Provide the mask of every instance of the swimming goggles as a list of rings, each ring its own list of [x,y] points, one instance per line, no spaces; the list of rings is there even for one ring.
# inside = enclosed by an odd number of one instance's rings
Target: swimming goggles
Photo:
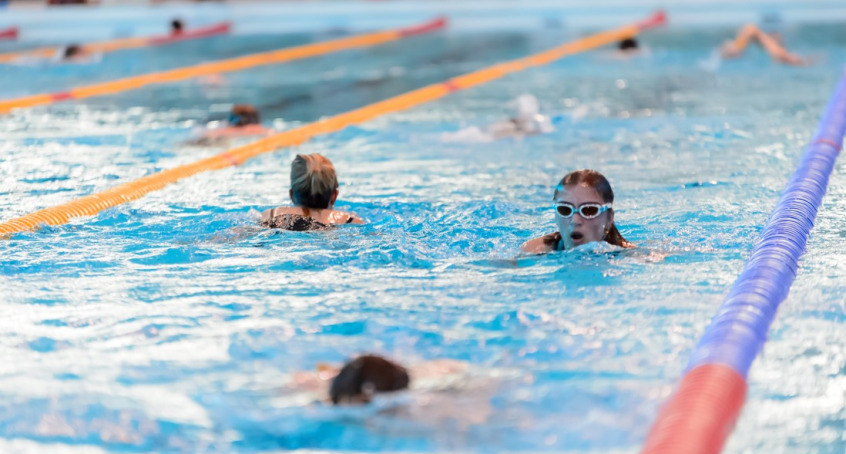
[[[228,123],[231,125],[235,126],[239,126],[245,123],[243,117],[240,115],[234,113],[230,113],[228,119]]]
[[[555,205],[556,214],[561,217],[566,218],[570,218],[577,212],[585,219],[594,219],[604,212],[609,210],[613,206],[610,204],[586,203],[579,206],[578,208],[573,204],[566,202],[557,202]]]

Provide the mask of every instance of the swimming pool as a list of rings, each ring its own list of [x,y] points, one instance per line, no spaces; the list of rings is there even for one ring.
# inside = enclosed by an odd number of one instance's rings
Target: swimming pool
[[[825,56],[811,68],[781,68],[754,50],[748,58],[705,70],[711,49],[733,30],[721,28],[651,32],[642,39],[652,49],[648,58],[619,61],[600,51],[573,57],[254,160],[239,167],[200,175],[94,217],[0,241],[4,316],[1,335],[8,366],[0,381],[2,450],[234,452],[292,449],[387,451],[406,450],[636,452],[702,331],[734,279],[800,155],[841,72],[843,31],[834,25],[814,24],[786,30],[785,40],[800,53]],[[209,155],[218,150],[179,146],[197,125],[221,117],[232,101],[260,104],[267,124],[285,128],[365,104],[489,64],[541,50],[573,36],[551,28],[526,34],[448,33],[197,82],[187,82],[21,112],[0,119],[0,211],[4,220]],[[801,269],[762,355],[750,374],[749,400],[725,452],[843,452],[845,355],[837,340],[844,317],[843,256],[830,246],[842,238],[843,177],[835,172]],[[443,357],[468,362],[471,370],[450,384],[426,383],[373,409],[338,409],[314,402],[317,394],[291,386],[292,374],[367,351],[380,352],[410,364]],[[618,222],[624,235],[641,248],[623,253],[597,248],[534,258],[517,257],[521,241],[553,230],[551,190],[564,172],[583,167],[599,168],[614,184]],[[156,69],[305,42],[321,35],[231,37],[114,54],[97,66],[3,69],[3,97],[67,87]],[[342,180],[340,206],[362,214],[371,224],[316,234],[266,232],[252,229],[258,211],[285,202],[289,165],[294,153],[322,153],[334,161]],[[444,142],[443,134],[509,116],[508,102],[523,92],[538,95],[545,113],[564,116],[551,135],[490,143]],[[455,397],[446,410],[426,403],[439,390]],[[423,407],[423,414],[404,414],[402,407]]]

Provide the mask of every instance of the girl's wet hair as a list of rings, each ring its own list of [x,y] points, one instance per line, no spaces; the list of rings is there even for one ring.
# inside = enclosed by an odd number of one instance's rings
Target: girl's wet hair
[[[346,402],[369,402],[371,395],[377,392],[387,392],[396,391],[408,388],[410,380],[407,370],[398,364],[376,355],[362,355],[345,364],[333,381],[330,388],[330,397],[334,405]]]
[[[329,208],[338,185],[338,181],[334,167],[330,160],[319,154],[310,154],[308,155],[297,155],[292,163],[291,170],[291,186],[293,202],[299,206],[315,209],[324,209]]]
[[[592,188],[598,193],[605,203],[612,204],[614,199],[614,194],[610,184],[606,177],[597,171],[589,169],[583,169],[569,173],[562,178],[555,190],[553,198],[556,199],[559,193],[565,186],[584,185]],[[624,239],[614,223],[609,227],[603,239],[607,243],[622,247],[633,247],[632,243]],[[608,212],[614,212],[612,207]]]

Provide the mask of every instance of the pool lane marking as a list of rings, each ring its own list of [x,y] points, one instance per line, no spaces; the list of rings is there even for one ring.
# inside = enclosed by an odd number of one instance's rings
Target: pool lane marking
[[[231,25],[228,21],[192,29],[179,34],[172,34],[148,37],[137,37],[90,43],[81,46],[84,52],[99,53],[106,53],[121,50],[161,45],[193,39],[199,39],[228,33],[231,29]],[[28,57],[50,58],[62,50],[62,47],[45,47],[26,51],[6,53],[0,54],[0,63],[9,63],[19,58]]]
[[[788,182],[742,271],[691,355],[686,372],[673,395],[660,411],[650,430],[642,454],[717,454],[721,452],[726,439],[732,430],[744,403],[747,387],[747,374],[754,360],[763,348],[779,306],[787,297],[799,267],[799,260],[804,251],[846,133],[846,73],[831,98],[821,119],[814,139],[806,149],[801,161]]]
[[[286,147],[299,145],[316,136],[338,131],[350,125],[361,123],[386,114],[403,110],[441,98],[457,90],[470,88],[530,67],[542,65],[563,57],[588,50],[634,36],[644,30],[663,24],[666,16],[659,12],[640,22],[579,39],[531,56],[481,69],[443,82],[433,84],[356,109],[276,134],[193,163],[158,172],[128,183],[60,205],[44,209],[0,224],[0,235],[8,236],[13,233],[34,229],[40,224],[58,225],[66,223],[73,218],[93,215],[101,211],[139,198],[146,194],[198,173],[226,168],[242,163],[254,157]]]
[[[254,67],[293,61],[350,49],[377,45],[439,30],[446,26],[446,18],[441,17],[413,26],[353,36],[327,41],[286,48],[191,66],[115,80],[71,89],[56,93],[38,94],[0,101],[0,114],[5,114],[16,108],[25,108],[73,99],[81,99],[138,89],[148,85],[168,83],[213,74],[238,71]]]

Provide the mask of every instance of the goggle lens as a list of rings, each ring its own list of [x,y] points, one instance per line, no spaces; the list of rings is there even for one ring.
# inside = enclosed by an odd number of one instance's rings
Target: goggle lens
[[[570,206],[566,205],[558,205],[556,208],[559,215],[563,216],[564,217],[568,217],[572,216],[574,212],[574,208]]]
[[[580,207],[580,213],[583,217],[587,218],[591,218],[595,217],[599,215],[599,206],[588,205],[590,206],[584,206]]]

